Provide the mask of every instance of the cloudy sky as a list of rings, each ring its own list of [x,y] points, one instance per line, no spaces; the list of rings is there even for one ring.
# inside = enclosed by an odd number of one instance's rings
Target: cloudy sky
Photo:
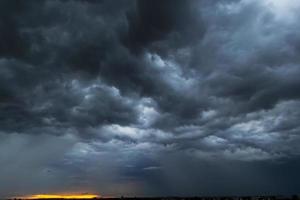
[[[4,0],[0,3],[0,197],[44,193],[91,192],[103,195],[153,195],[226,195],[289,194],[300,193],[300,23],[300,0],[130,0],[26,1]]]

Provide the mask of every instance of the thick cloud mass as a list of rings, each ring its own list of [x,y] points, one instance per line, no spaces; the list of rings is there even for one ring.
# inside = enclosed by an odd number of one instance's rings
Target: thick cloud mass
[[[3,0],[0,5],[0,197],[14,196],[37,193],[82,192],[94,192],[104,195],[228,195],[285,194],[300,193],[299,177],[300,157],[300,27],[299,0],[169,0],[71,1],[33,1]]]

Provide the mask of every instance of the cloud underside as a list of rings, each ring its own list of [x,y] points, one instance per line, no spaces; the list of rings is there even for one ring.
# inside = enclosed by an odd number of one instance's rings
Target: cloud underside
[[[117,3],[110,1],[7,1],[0,2],[0,166],[0,183],[8,183],[0,189],[2,196],[23,193],[78,191],[100,192],[108,195],[123,194],[159,195],[168,194],[232,194],[238,190],[240,194],[277,192],[282,193],[292,193],[300,190],[291,177],[300,177],[296,169],[299,165],[300,119],[300,62],[299,3],[295,0],[286,0],[284,4],[278,0],[182,1],[178,0],[152,1],[148,0],[130,1],[122,0]],[[271,185],[282,178],[289,183],[284,186],[280,183]],[[257,187],[250,189],[250,185],[257,183]],[[282,173],[281,169],[291,169]],[[241,178],[242,173],[248,181]]]

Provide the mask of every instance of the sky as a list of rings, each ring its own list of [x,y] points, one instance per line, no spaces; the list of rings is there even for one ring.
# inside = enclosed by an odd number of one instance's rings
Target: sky
[[[50,0],[34,1],[2,0],[0,4],[0,197],[9,197],[18,195],[74,193],[88,192],[106,196],[153,196],[176,195],[186,196],[205,195],[260,195],[279,194],[288,195],[300,193],[300,20],[300,0],[120,0],[116,1],[104,0]]]

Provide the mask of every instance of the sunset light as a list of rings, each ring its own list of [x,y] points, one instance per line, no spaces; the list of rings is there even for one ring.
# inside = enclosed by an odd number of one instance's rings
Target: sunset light
[[[25,199],[90,199],[97,198],[101,197],[99,195],[91,194],[69,194],[71,195],[65,194],[35,194],[37,195],[33,195],[26,197],[22,197]]]

